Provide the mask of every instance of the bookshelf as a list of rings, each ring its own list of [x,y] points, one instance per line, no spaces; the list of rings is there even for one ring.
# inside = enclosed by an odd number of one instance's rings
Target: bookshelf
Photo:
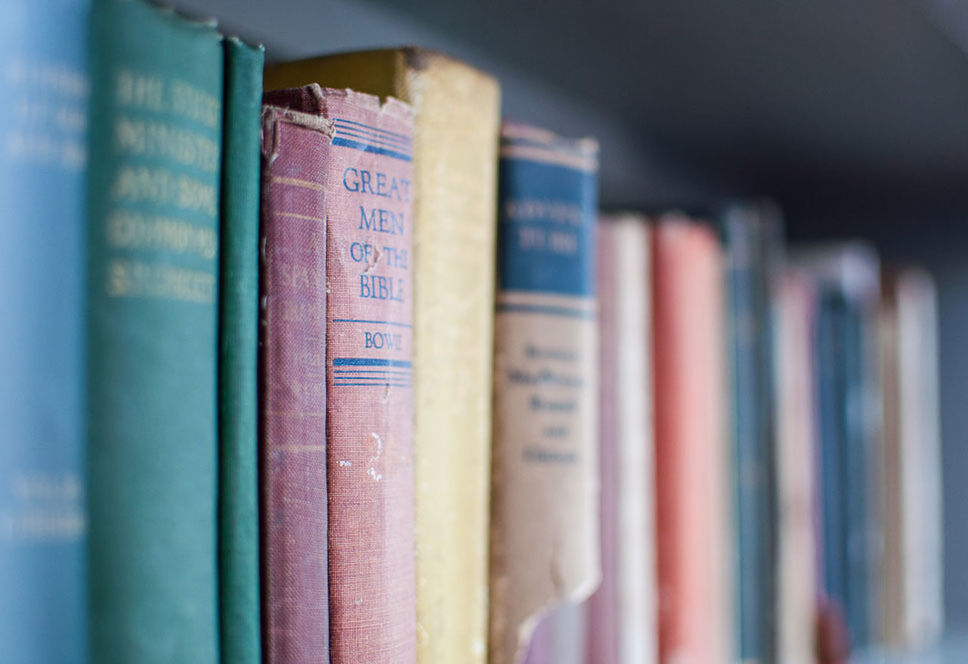
[[[968,240],[968,121],[968,11],[944,0],[876,0],[763,3],[756,0],[675,2],[495,0],[411,0],[404,6],[391,0],[173,0],[176,7],[218,17],[225,28],[266,44],[270,58],[285,59],[332,51],[414,43],[447,51],[494,73],[502,81],[505,114],[552,127],[565,134],[595,134],[602,144],[602,203],[607,206],[703,206],[733,195],[769,194],[778,200],[786,213],[788,235],[795,240],[861,236],[875,242],[885,259],[919,261],[935,273],[940,295],[943,456],[945,487],[946,610],[951,631],[968,630],[968,573],[955,563],[968,556],[968,531],[958,523],[968,504],[962,481],[968,476],[968,411],[962,403],[968,366],[963,340],[968,337],[968,269],[962,245]]]

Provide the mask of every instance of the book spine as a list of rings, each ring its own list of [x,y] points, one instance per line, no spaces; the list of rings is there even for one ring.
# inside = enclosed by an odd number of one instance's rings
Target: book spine
[[[530,127],[506,124],[502,132],[499,184],[498,265],[495,329],[494,430],[491,543],[491,664],[521,662],[538,615],[564,602],[577,603],[587,598],[600,581],[598,480],[597,325],[594,263],[595,247],[597,144],[590,140],[567,141]]]
[[[258,664],[261,660],[260,627],[258,496],[258,414],[257,385],[258,335],[258,263],[260,167],[259,138],[264,48],[248,46],[235,38],[224,40],[225,88],[222,171],[219,349],[219,545],[221,661],[227,664]]]
[[[815,361],[811,341],[815,317],[814,296],[810,283],[803,275],[790,271],[782,274],[777,295],[776,393],[777,427],[776,449],[778,482],[778,528],[777,661],[786,664],[812,664],[816,659],[813,637],[816,619],[816,543],[814,517],[815,495],[814,484],[816,433],[813,382]]]
[[[730,589],[732,546],[727,481],[730,466],[726,436],[724,312],[722,277],[722,250],[712,229],[677,217],[665,217],[657,223],[653,246],[653,363],[655,375],[654,401],[658,552],[657,557],[659,592],[659,661],[688,661],[718,663],[733,660],[733,626],[729,617],[734,614]]]
[[[603,577],[601,586],[588,602],[588,659],[598,662],[647,663],[655,660],[657,649],[655,641],[655,549],[654,492],[651,348],[650,227],[646,219],[625,215],[601,219],[599,225],[598,264],[601,381],[599,394],[600,412]]]
[[[220,38],[212,25],[192,22],[139,0],[102,0],[95,3],[92,22],[92,93],[88,246],[88,466],[90,486],[90,567],[93,660],[100,662],[218,661],[217,520],[217,344],[218,242],[223,66]]]
[[[865,323],[860,303],[849,300],[843,312],[844,353],[840,362],[845,387],[843,421],[845,439],[845,546],[845,614],[852,649],[864,648],[871,643],[874,626],[871,621],[873,584],[875,559],[872,547],[872,530],[877,527],[871,499],[875,458],[870,449],[868,424],[864,415],[869,386],[865,356],[867,349]]]
[[[768,222],[757,205],[729,207],[722,221],[726,265],[727,299],[727,320],[730,369],[732,483],[737,526],[735,555],[737,586],[738,660],[747,663],[772,661],[772,636],[774,584],[773,535],[773,432],[771,428],[771,395],[769,369],[772,365],[770,299],[768,290],[771,263]]]
[[[0,438],[0,605],[0,662],[80,664],[87,661],[87,628],[85,556],[86,534],[83,422],[84,189],[88,93],[87,38],[89,3],[84,0],[11,0],[0,8],[0,197],[4,219],[4,239],[0,246],[0,295],[5,312],[0,318],[0,416],[5,428]]]
[[[825,286],[819,295],[816,344],[818,371],[818,395],[820,442],[820,474],[822,505],[823,595],[841,613],[845,610],[846,592],[846,536],[844,487],[846,483],[845,444],[841,413],[846,397],[844,382],[838,373],[842,362],[844,340],[843,321],[845,303],[842,297]]]
[[[266,664],[325,664],[329,662],[326,424],[326,171],[320,167],[333,129],[315,116],[266,106],[262,118],[262,167],[260,311],[260,417],[262,528],[263,651]]]
[[[326,181],[327,255],[327,447],[329,506],[330,646],[333,663],[412,664],[416,657],[416,621],[415,606],[412,359],[413,348],[412,231],[412,110],[392,97],[383,104],[375,96],[314,86],[267,93],[269,101],[332,121],[335,130],[318,163]]]
[[[621,280],[628,275],[621,275],[615,264],[620,232],[617,223],[599,219],[596,260],[599,310],[599,360],[600,366],[599,399],[600,419],[599,423],[600,527],[602,581],[587,603],[588,634],[586,658],[604,664],[615,664],[619,663],[620,620],[618,567],[619,563],[619,489],[618,484],[619,462],[619,414],[618,357],[621,351],[617,348],[620,289]]]
[[[901,557],[904,568],[902,596],[905,604],[903,631],[908,645],[919,647],[936,643],[944,630],[944,585],[942,501],[943,474],[941,463],[941,438],[938,407],[937,288],[928,273],[917,270],[903,270],[895,281],[898,348],[898,360],[902,468],[900,482],[902,496]]]
[[[414,142],[414,232],[415,266],[414,354],[417,613],[418,663],[451,662],[481,664],[487,660],[488,573],[488,537],[491,445],[495,246],[500,92],[496,80],[458,61],[418,50],[405,52],[409,65],[398,72],[398,97],[413,104],[416,112]]]

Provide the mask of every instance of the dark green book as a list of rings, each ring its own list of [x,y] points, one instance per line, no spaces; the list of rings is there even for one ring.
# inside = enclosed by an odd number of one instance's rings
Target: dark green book
[[[217,364],[219,195],[221,179],[223,56],[221,39],[211,23],[194,22],[139,0],[97,0],[93,7],[88,248],[88,446],[92,660],[99,663],[216,663],[219,656],[217,565]]]
[[[220,442],[219,495],[219,546],[221,659],[226,664],[258,664],[261,658],[260,627],[257,436],[258,402],[257,397],[260,152],[259,140],[264,48],[248,46],[235,38],[225,39],[225,81],[222,176],[219,353],[219,436]]]

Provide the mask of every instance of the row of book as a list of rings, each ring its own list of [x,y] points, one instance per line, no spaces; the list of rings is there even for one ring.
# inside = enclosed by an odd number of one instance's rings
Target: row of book
[[[597,144],[500,119],[500,85],[488,75],[442,54],[411,48],[344,54],[264,67],[262,50],[142,0],[17,0],[3,10],[0,187],[8,237],[0,246],[0,289],[14,312],[0,323],[0,413],[8,427],[0,449],[0,662],[494,662],[835,661],[874,641],[917,644],[940,630],[939,519],[933,292],[921,273],[904,273],[881,291],[877,260],[860,248],[826,249],[785,262],[779,223],[769,208],[738,205],[702,223],[679,215],[597,220]]]
[[[765,202],[730,205],[700,220],[680,213],[607,215],[599,221],[597,257],[600,335],[600,451],[602,583],[587,603],[557,609],[539,626],[528,657],[530,663],[759,661],[799,664],[848,661],[854,657],[910,656],[925,662],[944,632],[940,445],[938,407],[936,292],[930,275],[915,266],[882,267],[873,248],[859,241],[785,249],[778,209]]]

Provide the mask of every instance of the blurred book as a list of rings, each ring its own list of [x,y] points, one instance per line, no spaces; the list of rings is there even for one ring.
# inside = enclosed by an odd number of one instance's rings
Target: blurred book
[[[687,661],[714,664],[733,660],[735,627],[732,591],[735,529],[730,498],[730,468],[726,423],[727,393],[723,251],[714,229],[679,215],[666,215],[657,220],[653,241],[653,344],[655,435],[657,561],[659,592],[658,649],[661,662]]]
[[[656,611],[657,597],[656,566],[654,431],[653,413],[651,251],[652,223],[643,215],[625,213],[603,216],[599,221],[598,274],[601,374],[599,398],[601,406],[600,441],[602,584],[586,604],[587,638],[586,661],[602,664],[646,664],[657,661]]]
[[[0,662],[80,664],[87,661],[88,624],[86,559],[87,531],[85,460],[84,353],[85,187],[88,155],[86,137],[90,86],[87,63],[90,2],[83,0],[7,0],[0,9],[0,195],[4,236],[0,246],[0,297],[5,307],[0,319],[0,438],[0,625]]]
[[[915,650],[937,643],[943,631],[943,587],[940,437],[938,404],[937,297],[933,280],[928,273],[916,268],[887,269],[882,277],[882,295],[879,322],[883,398],[884,462],[884,509],[885,561],[883,611],[885,641],[892,646]]]

